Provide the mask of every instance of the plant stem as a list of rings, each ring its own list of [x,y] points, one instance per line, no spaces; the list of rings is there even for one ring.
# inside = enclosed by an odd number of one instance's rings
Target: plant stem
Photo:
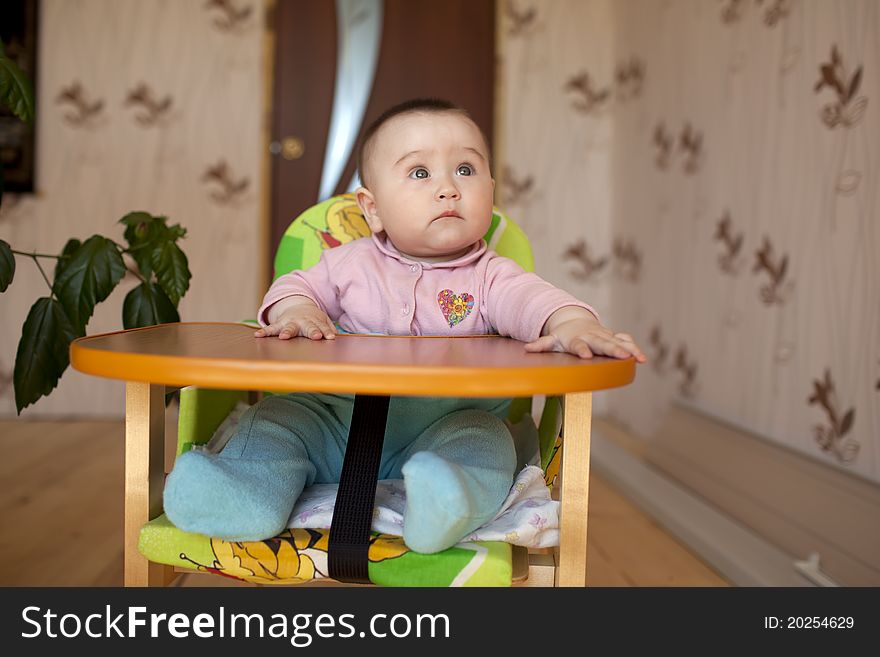
[[[134,275],[138,278],[144,283],[148,282],[139,271],[137,271],[126,265],[126,270]],[[126,254],[130,254],[130,250],[124,248],[119,244],[112,240],[110,240],[118,250],[120,256],[124,256]]]
[[[42,257],[45,258],[52,258],[58,260],[69,257],[70,256],[63,256],[37,253],[35,252],[29,253],[11,249],[10,250],[15,254],[32,258],[50,289],[50,294],[53,290],[53,287],[39,262],[38,258]]]
[[[19,255],[35,258],[41,257],[45,258],[49,258],[60,259],[67,256],[54,255],[48,254],[43,254],[34,252],[30,253],[11,249],[12,253]]]
[[[126,266],[126,270],[134,275],[144,283],[148,282],[147,281],[139,272],[131,268]]]
[[[33,259],[35,263],[47,284],[50,290],[50,295],[54,294],[53,293],[53,287],[45,273],[36,256]]]

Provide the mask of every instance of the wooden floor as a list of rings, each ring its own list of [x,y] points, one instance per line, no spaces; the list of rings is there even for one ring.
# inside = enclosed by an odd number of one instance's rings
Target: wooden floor
[[[29,421],[9,419],[0,421],[0,441],[3,456],[0,460],[0,586],[118,586],[122,584],[123,474],[123,423],[119,421]],[[588,577],[591,586],[726,586],[730,585],[647,517],[598,476],[592,476],[590,495]]]

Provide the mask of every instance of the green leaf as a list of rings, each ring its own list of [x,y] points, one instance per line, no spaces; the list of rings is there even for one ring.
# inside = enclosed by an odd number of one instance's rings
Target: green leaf
[[[179,225],[180,224],[176,224],[167,228],[168,238],[176,242],[177,240],[186,236],[187,230]]]
[[[37,300],[31,308],[23,326],[21,339],[18,346],[13,376],[16,404],[18,415],[27,406],[35,402],[41,397],[49,394],[57,385],[59,379],[69,364],[69,345],[76,336],[76,332],[61,303],[54,299],[44,297]]]
[[[126,225],[126,229],[124,235],[130,246],[135,246],[146,241],[149,241],[151,228],[158,220],[147,212],[141,211],[136,211],[126,214],[118,222]]]
[[[159,285],[153,282],[151,283],[143,283],[129,292],[124,300],[123,309],[123,324],[125,329],[136,328],[158,324],[180,321],[178,313],[174,305]]]
[[[186,256],[174,242],[168,241],[157,246],[152,253],[152,265],[160,285],[176,307],[180,300],[187,291],[191,277]]]
[[[77,238],[71,238],[65,245],[60,258],[59,259],[56,264],[54,276],[54,280],[57,280],[62,272],[70,262],[72,255],[81,247],[82,243]]]
[[[152,272],[151,257],[154,241],[159,237],[162,226],[153,216],[146,212],[139,211],[128,213],[118,222],[126,225],[124,236],[129,245],[128,251],[134,259],[142,276],[148,280]]]
[[[0,51],[0,102],[7,107],[23,122],[32,125],[34,116],[34,93],[32,83],[13,60],[6,56],[5,51]]]
[[[14,255],[8,243],[0,239],[0,293],[4,292],[12,282],[14,277],[16,263]]]
[[[96,304],[106,299],[125,274],[124,263],[115,245],[104,236],[94,235],[88,239],[72,254],[68,263],[54,282],[53,291],[61,302],[78,335],[84,335],[86,326],[93,313]]]

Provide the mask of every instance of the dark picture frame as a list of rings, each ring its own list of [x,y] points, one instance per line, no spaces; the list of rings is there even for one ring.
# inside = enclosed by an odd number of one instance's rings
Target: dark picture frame
[[[4,106],[0,106],[0,162],[3,168],[4,191],[25,193],[34,191],[35,162],[35,126],[29,126],[21,121]],[[37,55],[37,0],[3,0],[0,4],[0,38],[4,44],[6,55],[16,63],[34,84],[36,91]]]

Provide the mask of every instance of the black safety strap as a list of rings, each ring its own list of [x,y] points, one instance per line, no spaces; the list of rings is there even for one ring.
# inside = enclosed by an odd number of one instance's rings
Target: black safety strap
[[[331,526],[328,547],[328,576],[338,581],[356,583],[370,583],[368,575],[368,555],[374,504],[390,397],[384,396],[356,395],[345,454]]]

